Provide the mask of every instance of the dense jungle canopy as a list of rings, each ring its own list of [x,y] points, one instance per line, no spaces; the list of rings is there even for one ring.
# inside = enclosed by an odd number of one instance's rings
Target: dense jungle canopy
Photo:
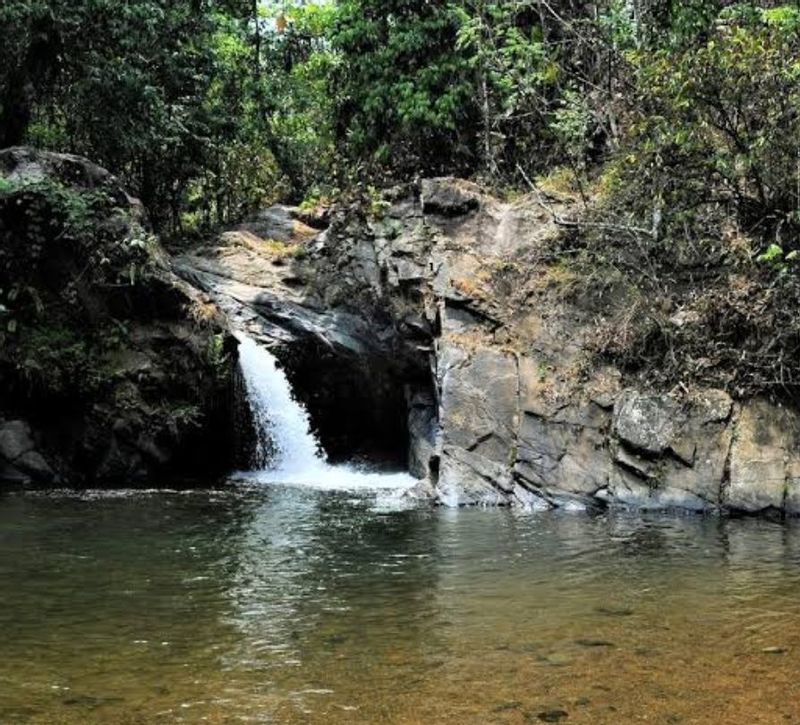
[[[526,188],[531,179],[557,168],[562,179],[588,198],[599,191],[626,195],[626,184],[635,181],[635,202],[626,199],[626,212],[637,217],[631,226],[656,226],[658,235],[702,235],[714,213],[735,213],[789,254],[797,223],[800,152],[798,97],[800,8],[790,4],[652,0],[342,0],[338,2],[266,2],[258,0],[5,0],[0,8],[0,147],[23,143],[86,155],[119,175],[141,197],[157,227],[179,229],[231,221],[268,199],[313,199],[350,186],[447,173],[478,177],[499,187]]]

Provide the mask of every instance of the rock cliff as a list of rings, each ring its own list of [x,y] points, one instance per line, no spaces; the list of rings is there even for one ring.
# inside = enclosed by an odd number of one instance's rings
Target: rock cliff
[[[276,348],[328,446],[345,452],[352,436],[401,437],[412,472],[422,479],[418,492],[447,505],[489,504],[587,508],[617,504],[651,508],[800,513],[800,420],[796,411],[762,399],[734,400],[726,391],[678,385],[672,390],[649,390],[597,356],[592,343],[599,321],[609,319],[627,304],[625,290],[609,285],[592,288],[563,260],[559,220],[569,211],[569,199],[543,199],[538,195],[503,203],[463,180],[427,180],[318,215],[284,208],[265,210],[257,219],[178,259],[180,273],[212,294]]]

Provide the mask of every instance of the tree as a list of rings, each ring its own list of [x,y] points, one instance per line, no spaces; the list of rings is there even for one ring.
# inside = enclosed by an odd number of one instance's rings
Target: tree
[[[335,161],[333,120],[336,101],[329,82],[337,68],[338,58],[328,39],[337,8],[330,2],[306,2],[301,4],[276,9],[276,19],[281,19],[281,27],[265,34],[263,40],[264,78],[264,92],[272,101],[266,115],[266,136],[272,153],[284,176],[287,195],[295,201],[307,194],[315,194],[333,185]]]
[[[195,179],[219,177],[229,147],[241,146],[243,129],[253,131],[252,118],[259,115],[252,102],[259,79],[253,68],[254,21],[250,1],[196,0],[177,3],[166,0],[135,0],[121,4],[113,0],[9,0],[0,10],[3,36],[15,40],[2,48],[0,135],[6,145],[27,141],[41,146],[84,154],[121,175],[146,204],[156,225],[177,227],[187,191]],[[216,211],[224,219],[230,205]]]
[[[527,162],[514,152],[527,136],[530,153],[546,133],[548,116],[555,96],[561,71],[555,60],[552,48],[545,42],[542,25],[537,14],[532,11],[532,5],[505,0],[464,0],[457,8],[460,25],[457,38],[457,48],[463,53],[475,74],[474,80],[480,101],[481,123],[481,154],[483,170],[490,178],[499,178],[506,170],[509,163]]]
[[[337,98],[336,127],[338,142],[348,156],[371,170],[390,171],[395,175],[440,173],[444,171],[467,173],[475,167],[476,157],[475,137],[479,114],[467,60],[456,48],[459,17],[451,4],[443,0],[343,0],[338,4],[330,39],[340,58],[333,75],[333,86]]]
[[[710,28],[694,35],[692,43],[684,36],[680,44],[633,52],[630,56],[636,70],[636,114],[625,153],[624,173],[639,199],[658,199],[665,212],[662,224],[667,238],[715,236],[713,229],[720,215],[737,218],[749,234],[754,232],[768,242],[795,249],[800,228],[800,120],[797,110],[800,99],[800,10],[787,5],[766,9],[741,5],[723,10]]]
[[[55,11],[43,2],[20,0],[8,0],[0,6],[0,30],[4,39],[0,49],[0,146],[12,146],[21,143],[31,122],[38,97],[44,94],[58,76],[60,54],[62,50]]]

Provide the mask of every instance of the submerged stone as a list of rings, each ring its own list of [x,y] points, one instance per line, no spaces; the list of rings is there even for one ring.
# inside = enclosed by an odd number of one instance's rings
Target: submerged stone
[[[545,710],[537,714],[538,719],[543,722],[556,723],[568,718],[569,716],[567,711],[560,709]]]
[[[493,713],[498,713],[505,712],[518,709],[522,707],[522,703],[518,701],[512,701],[510,702],[502,703],[492,708],[491,711]]]
[[[635,613],[633,609],[622,607],[613,607],[599,606],[601,607],[596,607],[594,611],[600,614],[613,617],[622,617],[631,616]]]
[[[606,640],[598,639],[578,639],[574,642],[582,647],[593,648],[615,647],[616,645],[612,642]]]

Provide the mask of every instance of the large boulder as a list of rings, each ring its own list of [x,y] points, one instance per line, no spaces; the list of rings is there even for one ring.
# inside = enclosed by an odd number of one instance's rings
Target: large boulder
[[[651,455],[660,455],[666,451],[674,435],[675,411],[676,406],[668,397],[656,395],[643,395],[635,391],[626,391],[617,404],[614,425],[614,431],[617,437],[628,446]]]
[[[427,214],[438,215],[448,217],[456,217],[465,215],[479,208],[481,196],[480,188],[476,185],[465,181],[451,178],[444,179],[426,179],[421,182],[421,202],[423,211]]]
[[[0,422],[0,480],[24,485],[39,484],[50,485],[56,478],[55,473],[45,459],[36,449],[31,428],[25,421],[19,420]]]
[[[166,476],[215,473],[229,466],[229,391],[236,348],[214,303],[173,274],[168,257],[150,231],[141,205],[106,171],[80,157],[14,148],[0,151],[0,416],[8,421],[0,425],[0,483],[39,485],[59,481],[66,484],[99,486],[167,483]]]

